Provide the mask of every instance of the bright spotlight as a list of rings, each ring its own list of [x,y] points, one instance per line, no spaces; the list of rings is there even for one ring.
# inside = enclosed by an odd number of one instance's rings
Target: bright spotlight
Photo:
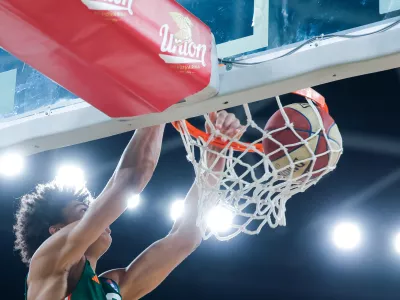
[[[181,217],[184,211],[184,205],[185,201],[183,200],[177,200],[173,202],[170,208],[170,215],[172,220],[175,221],[180,217]]]
[[[140,201],[141,199],[139,194],[135,195],[134,195],[129,198],[128,201],[127,207],[130,209],[134,209],[135,208],[140,204]]]
[[[56,182],[61,185],[66,186],[79,188],[85,186],[86,183],[83,170],[77,167],[73,166],[62,166],[58,171],[56,178]]]
[[[350,250],[355,248],[360,244],[361,238],[361,234],[359,229],[358,226],[352,223],[339,223],[335,228],[333,234],[333,240],[336,246],[340,249],[346,250]]]
[[[24,159],[21,155],[14,153],[7,153],[0,156],[0,174],[4,176],[11,177],[20,174],[23,168],[24,163]]]
[[[394,245],[396,252],[400,253],[400,233],[399,233],[395,236],[394,241]]]
[[[230,229],[234,218],[233,213],[229,210],[228,209],[221,206],[218,206],[213,209],[210,212],[207,217],[207,225],[210,229],[211,230],[215,232],[222,232],[226,231]]]

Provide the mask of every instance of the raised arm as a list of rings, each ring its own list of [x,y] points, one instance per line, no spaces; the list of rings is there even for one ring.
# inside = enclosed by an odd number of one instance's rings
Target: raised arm
[[[101,276],[112,279],[120,285],[121,293],[123,299],[139,299],[155,289],[172,271],[177,266],[196,249],[202,240],[200,231],[196,224],[198,209],[198,189],[196,184],[193,184],[185,200],[184,214],[175,223],[170,233],[164,238],[156,242],[149,247],[126,268],[114,270],[105,273]],[[211,120],[219,127],[221,132],[233,136],[241,129],[240,123],[234,115],[223,112],[211,114]],[[214,165],[214,170],[223,171],[226,162],[222,159]],[[208,166],[211,166],[217,157],[209,151],[207,159]],[[222,151],[217,148],[212,148],[216,151]],[[210,184],[216,184],[216,181],[211,181]]]
[[[161,147],[164,125],[150,127],[137,130],[125,150],[114,173],[108,183],[106,187],[100,195],[89,207],[83,218],[64,232],[64,240],[62,248],[58,251],[57,263],[59,268],[63,268],[74,263],[82,257],[90,245],[94,243],[105,230],[112,223],[123,213],[127,206],[127,202],[130,195],[140,193],[148,183],[153,173],[159,158]]]

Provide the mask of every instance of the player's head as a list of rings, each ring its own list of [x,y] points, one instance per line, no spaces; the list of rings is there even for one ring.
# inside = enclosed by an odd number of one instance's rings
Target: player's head
[[[84,215],[92,199],[90,192],[85,187],[79,188],[63,186],[54,182],[46,184],[41,184],[36,187],[35,191],[22,197],[19,208],[16,214],[16,223],[14,227],[16,238],[15,245],[15,249],[20,251],[23,262],[28,264],[34,253],[45,240],[65,226],[81,219]],[[87,251],[99,256],[107,250],[111,242],[111,237],[107,234],[100,237]]]

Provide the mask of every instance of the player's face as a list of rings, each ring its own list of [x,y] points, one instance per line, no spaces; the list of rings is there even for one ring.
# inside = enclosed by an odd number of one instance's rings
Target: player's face
[[[76,201],[72,201],[64,210],[63,212],[65,217],[66,217],[66,223],[69,224],[77,221],[83,218],[84,215],[88,209],[88,205],[85,204],[81,202]]]
[[[85,204],[77,201],[73,201],[72,203],[67,206],[64,210],[64,215],[66,216],[67,224],[73,223],[82,219],[89,207]],[[106,228],[95,243],[91,245],[88,251],[98,254],[102,255],[107,251],[110,246],[112,241],[110,228]],[[94,223],[93,226],[97,226]]]

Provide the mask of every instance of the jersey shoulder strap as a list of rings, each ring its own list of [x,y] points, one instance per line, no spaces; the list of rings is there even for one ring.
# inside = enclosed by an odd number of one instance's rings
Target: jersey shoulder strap
[[[120,294],[120,289],[117,283],[111,279],[102,277],[99,278],[99,279],[102,285],[103,290],[105,293],[107,297],[107,299],[119,300],[123,299],[122,298]],[[112,296],[113,296],[113,298],[109,298]]]

